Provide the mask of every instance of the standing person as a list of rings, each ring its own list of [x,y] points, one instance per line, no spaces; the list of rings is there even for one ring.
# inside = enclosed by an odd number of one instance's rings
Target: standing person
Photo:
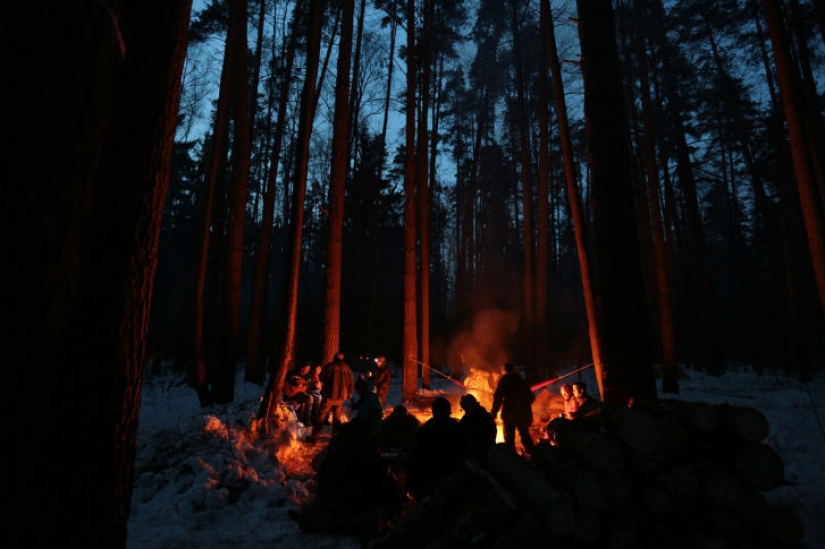
[[[465,411],[459,423],[469,441],[471,457],[479,461],[483,460],[489,448],[496,443],[497,428],[493,415],[471,394],[464,394],[460,400],[460,406]]]
[[[445,398],[440,396],[435,398],[431,405],[432,417],[419,427],[415,435],[409,458],[406,485],[408,492],[416,501],[420,501],[429,494],[469,456],[469,445],[457,419],[451,417],[451,403]]]
[[[330,412],[332,413],[332,434],[336,434],[340,426],[344,402],[352,397],[354,390],[354,377],[351,367],[345,362],[343,353],[339,352],[334,355],[333,361],[325,365],[319,375],[319,379],[321,383],[321,395],[323,399],[318,415],[315,419],[309,441],[313,442],[317,441],[320,432]]]
[[[382,408],[386,405],[386,401],[392,379],[392,372],[389,366],[385,355],[378,355],[375,359],[375,367],[370,371],[371,379],[379,398]]]
[[[515,451],[515,435],[518,431],[522,447],[526,453],[531,454],[534,447],[534,442],[529,432],[533,419],[532,409],[531,405],[535,397],[526,381],[515,369],[514,364],[507,362],[504,367],[505,373],[499,380],[495,391],[491,413],[495,419],[500,410],[503,424],[504,438],[505,445]]]

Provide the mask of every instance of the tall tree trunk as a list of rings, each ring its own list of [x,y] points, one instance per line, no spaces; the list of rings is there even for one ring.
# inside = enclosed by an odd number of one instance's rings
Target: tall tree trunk
[[[354,157],[354,152],[353,148],[355,144],[361,142],[362,138],[359,134],[361,131],[358,118],[361,110],[361,62],[364,26],[366,7],[366,0],[360,0],[358,15],[357,29],[355,33],[355,45],[354,54],[351,53],[352,76],[350,85],[348,115],[348,128],[349,134],[347,140],[347,159],[353,159],[358,162],[358,157]]]
[[[800,200],[808,238],[808,243],[821,309],[825,315],[825,209],[823,205],[825,201],[825,183],[814,168],[813,156],[822,157],[812,137],[814,132],[809,126],[812,121],[811,113],[806,112],[805,103],[802,93],[799,76],[792,59],[788,37],[784,25],[781,10],[777,2],[770,0],[763,0],[768,30],[771,40],[791,144],[792,156]]]
[[[536,330],[537,364],[545,366],[549,363],[548,348],[548,293],[549,237],[550,233],[549,222],[549,147],[550,113],[549,65],[548,58],[550,50],[545,48],[539,56],[539,106],[538,110],[539,132],[537,188],[536,257],[535,297],[536,307],[535,316]],[[540,29],[542,45],[546,47],[549,39],[548,26],[552,25],[549,8],[549,0],[540,0]]]
[[[535,253],[533,241],[534,237],[532,199],[532,169],[530,157],[530,149],[528,119],[526,111],[525,89],[523,62],[521,55],[521,46],[520,25],[518,20],[519,0],[511,0],[511,30],[513,37],[513,58],[517,99],[518,136],[519,142],[519,157],[521,188],[524,259],[523,305],[525,334],[527,334],[526,374],[527,380],[534,380],[537,375],[537,361],[535,351],[535,307],[534,286],[535,280],[534,263]]]
[[[419,341],[419,360],[428,366],[430,362],[429,354],[430,340],[430,246],[429,209],[430,204],[428,154],[428,120],[430,101],[430,82],[432,70],[432,33],[434,0],[424,0],[422,7],[423,20],[418,49],[420,74],[418,116],[415,171],[416,190],[417,227],[419,247],[419,293],[418,298],[419,308],[418,331]],[[430,373],[428,368],[421,368],[422,386],[429,389]]]
[[[604,371],[604,363],[601,340],[601,330],[598,320],[597,307],[586,236],[585,215],[582,198],[576,180],[576,169],[565,98],[565,93],[555,39],[555,33],[550,10],[549,0],[541,0],[542,21],[547,33],[546,44],[553,81],[556,117],[558,122],[560,143],[564,168],[565,182],[570,204],[570,210],[574,226],[577,254],[588,326],[591,353],[600,394],[604,399],[603,375]]]
[[[673,303],[671,284],[673,278],[670,249],[665,235],[660,204],[660,184],[656,159],[656,129],[654,124],[653,105],[650,95],[650,83],[648,73],[644,29],[644,12],[642,0],[634,0],[634,6],[636,62],[639,80],[639,91],[642,112],[644,161],[646,177],[647,201],[649,208],[652,233],[655,276],[656,300],[656,311],[658,315],[659,327],[657,331],[661,340],[663,375],[662,391],[668,393],[678,393],[677,363]]]
[[[287,113],[297,41],[297,30],[303,10],[303,0],[298,0],[294,8],[294,13],[289,36],[285,38],[286,63],[279,86],[277,116],[264,199],[261,221],[261,230],[258,251],[255,257],[252,293],[250,307],[249,337],[247,352],[246,381],[262,383],[265,377],[264,366],[264,357],[262,341],[264,335],[269,266],[273,232],[276,191]]]
[[[636,399],[656,399],[656,389],[652,371],[648,317],[644,314],[628,314],[628,311],[639,311],[639,304],[646,302],[632,190],[632,175],[629,134],[621,86],[613,9],[609,0],[577,0],[585,93],[585,114],[588,126],[588,138],[593,185],[592,195],[596,260],[596,286],[599,298],[599,316],[603,326],[604,366],[602,377],[604,401],[612,404],[627,405]]]
[[[333,129],[332,169],[328,200],[329,204],[329,228],[325,277],[325,296],[322,363],[330,363],[340,347],[340,329],[342,245],[344,214],[345,187],[347,173],[350,127],[349,77],[352,52],[354,0],[341,0],[341,31],[338,50],[337,71],[335,90],[335,111]]]
[[[405,134],[404,193],[405,197],[404,216],[404,264],[403,333],[402,352],[403,358],[402,401],[412,401],[417,391],[418,381],[418,351],[416,311],[417,307],[416,280],[416,231],[415,182],[415,112],[416,108],[415,95],[416,88],[415,35],[415,0],[407,0],[406,8],[407,34],[407,82],[405,112],[406,123]]]
[[[386,149],[387,133],[392,95],[392,86],[394,69],[395,47],[398,24],[398,19],[395,13],[388,7],[387,17],[390,35],[389,54],[387,58],[387,73],[385,93],[383,99],[383,113],[381,129],[379,137],[379,149],[380,159],[376,167],[376,180],[382,180],[385,166],[387,153]],[[378,314],[380,300],[378,280],[381,272],[380,267],[380,252],[381,236],[379,228],[379,216],[373,216],[371,230],[372,250],[370,276],[370,295],[367,334],[371,341],[374,336],[376,321]],[[382,201],[379,186],[375,185],[375,192],[372,197],[375,210],[379,212],[382,207]]]
[[[15,204],[5,245],[17,260],[3,305],[14,318],[9,334],[10,364],[25,364],[17,403],[28,410],[14,421],[13,439],[22,446],[15,462],[19,477],[12,483],[9,546],[52,546],[125,547],[134,476],[134,461],[149,314],[157,262],[161,215],[167,191],[191,1],[175,2],[152,2],[110,10],[105,4],[89,3],[25,7],[25,20],[35,21],[50,40],[30,42],[26,33],[12,33],[26,41],[11,45],[24,65],[36,65],[41,69],[24,82],[10,82],[11,101],[24,109],[20,138],[8,144],[21,169],[11,177],[32,183],[9,186],[7,198]],[[57,448],[60,454],[56,459],[36,460],[31,455],[53,455]]]
[[[198,243],[197,263],[195,267],[193,288],[194,292],[193,315],[194,388],[199,398],[199,402],[203,407],[211,405],[213,401],[209,385],[208,363],[210,359],[207,355],[205,341],[206,328],[205,323],[206,297],[206,281],[214,204],[218,180],[225,164],[228,138],[230,71],[233,52],[231,47],[233,31],[231,25],[227,34],[211,147],[206,177],[205,193],[203,197],[202,218]]]
[[[212,395],[215,403],[228,403],[234,401],[234,389],[238,357],[243,256],[246,203],[251,151],[250,141],[251,137],[248,100],[247,59],[247,0],[233,0],[229,3],[230,11],[230,24],[235,28],[231,45],[233,52],[231,59],[232,96],[234,105],[233,174],[229,190],[229,214],[226,237],[224,304],[223,310],[222,355],[217,364],[217,375],[214,381]]]
[[[706,238],[704,233],[697,191],[697,186],[692,167],[690,146],[687,141],[687,133],[689,129],[685,127],[684,114],[688,110],[678,92],[680,86],[675,77],[676,73],[669,59],[673,49],[661,29],[663,25],[656,25],[658,49],[664,52],[661,58],[663,66],[661,73],[664,81],[663,87],[676,150],[676,169],[682,190],[690,251],[690,255],[687,261],[690,271],[687,277],[692,283],[695,306],[693,308],[696,314],[694,335],[695,357],[698,368],[718,376],[723,371],[725,359],[717,327],[717,317],[716,306],[708,262]],[[661,3],[656,3],[657,9],[661,12]]]
[[[791,230],[792,220],[798,220],[802,218],[798,203],[798,193],[794,192],[793,170],[790,159],[790,149],[785,139],[784,120],[780,97],[776,87],[767,39],[762,28],[762,14],[759,0],[750,0],[749,5],[752,11],[765,73],[765,81],[768,87],[771,107],[771,134],[775,143],[777,172],[781,176],[777,184],[779,242],[782,263],[783,299],[786,305],[786,320],[781,324],[785,325],[783,352],[788,357],[792,369],[798,369],[804,378],[810,375],[810,349],[801,318],[801,303],[793,259]]]
[[[316,91],[316,83],[320,61],[321,30],[324,10],[324,0],[309,0],[309,13],[306,45],[307,49],[305,77],[302,90],[295,165],[295,181],[293,193],[290,244],[290,251],[287,263],[284,291],[284,337],[278,363],[272,373],[272,378],[258,414],[265,430],[269,428],[268,418],[282,391],[287,370],[293,366],[296,354],[298,291],[299,284],[304,216],[304,205],[308,172],[310,142],[312,131]]]

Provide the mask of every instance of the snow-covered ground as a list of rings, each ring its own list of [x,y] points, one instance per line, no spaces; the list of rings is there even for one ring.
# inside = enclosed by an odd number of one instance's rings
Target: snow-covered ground
[[[320,447],[302,444],[300,423],[261,439],[249,430],[260,402],[262,387],[245,382],[239,371],[234,404],[201,410],[195,392],[183,382],[181,375],[167,374],[145,379],[140,416],[135,482],[127,544],[128,549],[170,548],[204,548],[353,549],[361,547],[361,540],[352,537],[302,532],[289,514],[312,494],[314,477],[310,462]],[[825,376],[821,373],[806,385],[780,373],[761,374],[741,368],[718,377],[688,370],[689,379],[680,380],[680,399],[751,406],[761,411],[769,420],[770,432],[766,441],[783,459],[787,483],[765,494],[770,502],[792,507],[805,528],[804,545],[809,549],[825,549],[825,427]],[[444,377],[434,376],[430,388],[434,392],[454,393],[462,388]],[[389,410],[400,401],[400,379],[396,377],[386,405]],[[597,393],[591,368],[571,379],[584,378],[593,393]],[[453,415],[460,417],[461,411],[454,406]]]

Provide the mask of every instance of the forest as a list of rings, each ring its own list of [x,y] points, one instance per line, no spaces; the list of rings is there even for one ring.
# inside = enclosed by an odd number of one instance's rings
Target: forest
[[[616,52],[588,65],[582,17],[572,2],[426,2],[413,8],[414,33],[407,33],[408,7],[398,2],[335,2],[318,7],[316,22],[309,1],[251,5],[241,17],[244,38],[233,36],[233,6],[213,1],[193,13],[169,189],[164,215],[149,342],[149,356],[192,371],[204,403],[231,399],[231,373],[242,360],[248,380],[257,382],[302,358],[325,364],[339,348],[351,357],[385,352],[414,379],[430,374],[415,361],[450,371],[516,361],[536,380],[547,378],[559,364],[598,362],[598,317],[598,268],[628,268],[617,289],[615,318],[602,324],[626,323],[633,346],[649,347],[631,360],[671,367],[679,362],[719,371],[729,360],[761,367],[779,360],[804,376],[823,360],[823,302],[816,272],[822,241],[808,231],[808,217],[822,218],[822,189],[813,182],[812,212],[802,206],[784,108],[781,75],[772,48],[769,14],[756,2],[614,2],[612,19],[593,13],[598,35],[614,36]],[[780,16],[799,91],[793,107],[805,109],[814,136],[822,133],[823,31],[814,4],[790,2]],[[592,165],[596,130],[588,137],[586,114],[604,118],[605,175]],[[599,225],[618,240],[599,244]],[[822,151],[819,137],[810,144],[811,161]]]
[[[804,380],[825,365],[825,2],[821,0],[583,0],[563,2],[516,0],[228,0],[148,0],[142,3],[81,1],[24,7],[11,21],[37,22],[37,34],[11,33],[14,61],[23,67],[10,82],[12,105],[24,108],[10,145],[12,230],[5,232],[13,267],[5,298],[12,321],[10,359],[23,416],[13,432],[19,449],[12,540],[36,546],[73,543],[123,547],[132,486],[137,418],[144,374],[168,366],[186,372],[203,406],[232,402],[237,368],[269,394],[278,394],[286,372],[300,358],[325,363],[340,349],[350,357],[385,353],[402,371],[404,400],[429,383],[430,369],[496,368],[506,360],[522,365],[531,382],[549,378],[562,364],[594,363],[602,400],[620,404],[655,398],[654,371],[663,377],[663,391],[677,394],[679,365],[721,374],[727,364],[778,365]]]

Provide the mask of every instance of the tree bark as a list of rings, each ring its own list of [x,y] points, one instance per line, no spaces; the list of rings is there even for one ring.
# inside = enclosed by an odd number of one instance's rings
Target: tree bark
[[[32,42],[25,33],[12,33],[26,41],[12,46],[25,65],[39,67],[21,88],[11,83],[12,102],[24,108],[21,139],[12,140],[10,153],[25,170],[13,179],[26,182],[6,189],[20,217],[12,215],[7,249],[17,259],[6,306],[15,319],[10,334],[10,364],[23,365],[18,405],[28,410],[15,422],[14,438],[20,449],[10,518],[12,546],[54,546],[125,547],[132,492],[137,426],[148,323],[157,259],[161,215],[167,189],[191,1],[152,2],[113,9],[98,3],[26,5],[25,20],[37,21],[47,40]],[[56,456],[44,461],[30,456]]]
[[[405,198],[404,209],[404,286],[402,362],[403,366],[402,391],[402,401],[408,402],[413,400],[418,386],[418,343],[417,332],[416,251],[415,158],[415,110],[416,72],[414,31],[415,27],[415,0],[407,0],[406,8],[407,34],[407,80],[405,114],[406,121],[405,134],[404,191]]]
[[[812,130],[809,126],[812,122],[811,112],[807,114],[798,71],[793,63],[789,41],[784,25],[781,9],[778,3],[772,0],[763,0],[768,30],[772,45],[791,145],[792,157],[807,235],[812,264],[821,310],[825,315],[825,205],[825,174],[814,169],[814,158],[822,159],[822,151],[817,150]]]
[[[604,362],[602,385],[605,403],[626,405],[636,399],[648,400],[656,398],[656,389],[651,366],[649,321],[640,304],[646,303],[633,196],[629,133],[621,86],[613,10],[608,0],[578,0],[580,42],[584,59],[585,111],[593,189],[592,195],[596,265],[596,286],[599,302],[598,310],[603,328]]]
[[[542,0],[541,4],[542,14],[542,25],[547,31],[546,43],[553,81],[554,103],[559,129],[559,136],[565,175],[565,181],[575,233],[576,248],[586,314],[588,323],[589,342],[600,395],[604,401],[603,373],[604,369],[604,362],[594,285],[586,236],[585,214],[580,192],[576,180],[576,169],[565,98],[565,93],[555,39],[555,33],[550,11],[549,0]]]
[[[303,9],[303,0],[299,0],[294,7],[294,15],[289,36],[284,41],[287,56],[284,71],[279,87],[277,116],[267,182],[264,195],[259,246],[255,258],[252,295],[250,302],[250,315],[249,334],[245,380],[261,384],[265,378],[263,345],[265,325],[267,286],[272,242],[277,178],[281,161],[281,153],[286,122],[286,115],[296,49],[298,23]]]
[[[350,127],[350,100],[349,95],[353,32],[354,0],[341,0],[341,30],[338,50],[337,73],[335,89],[335,111],[333,133],[332,170],[328,197],[329,209],[329,228],[325,274],[325,294],[322,363],[331,362],[340,345],[341,287],[345,187],[347,174]]]

